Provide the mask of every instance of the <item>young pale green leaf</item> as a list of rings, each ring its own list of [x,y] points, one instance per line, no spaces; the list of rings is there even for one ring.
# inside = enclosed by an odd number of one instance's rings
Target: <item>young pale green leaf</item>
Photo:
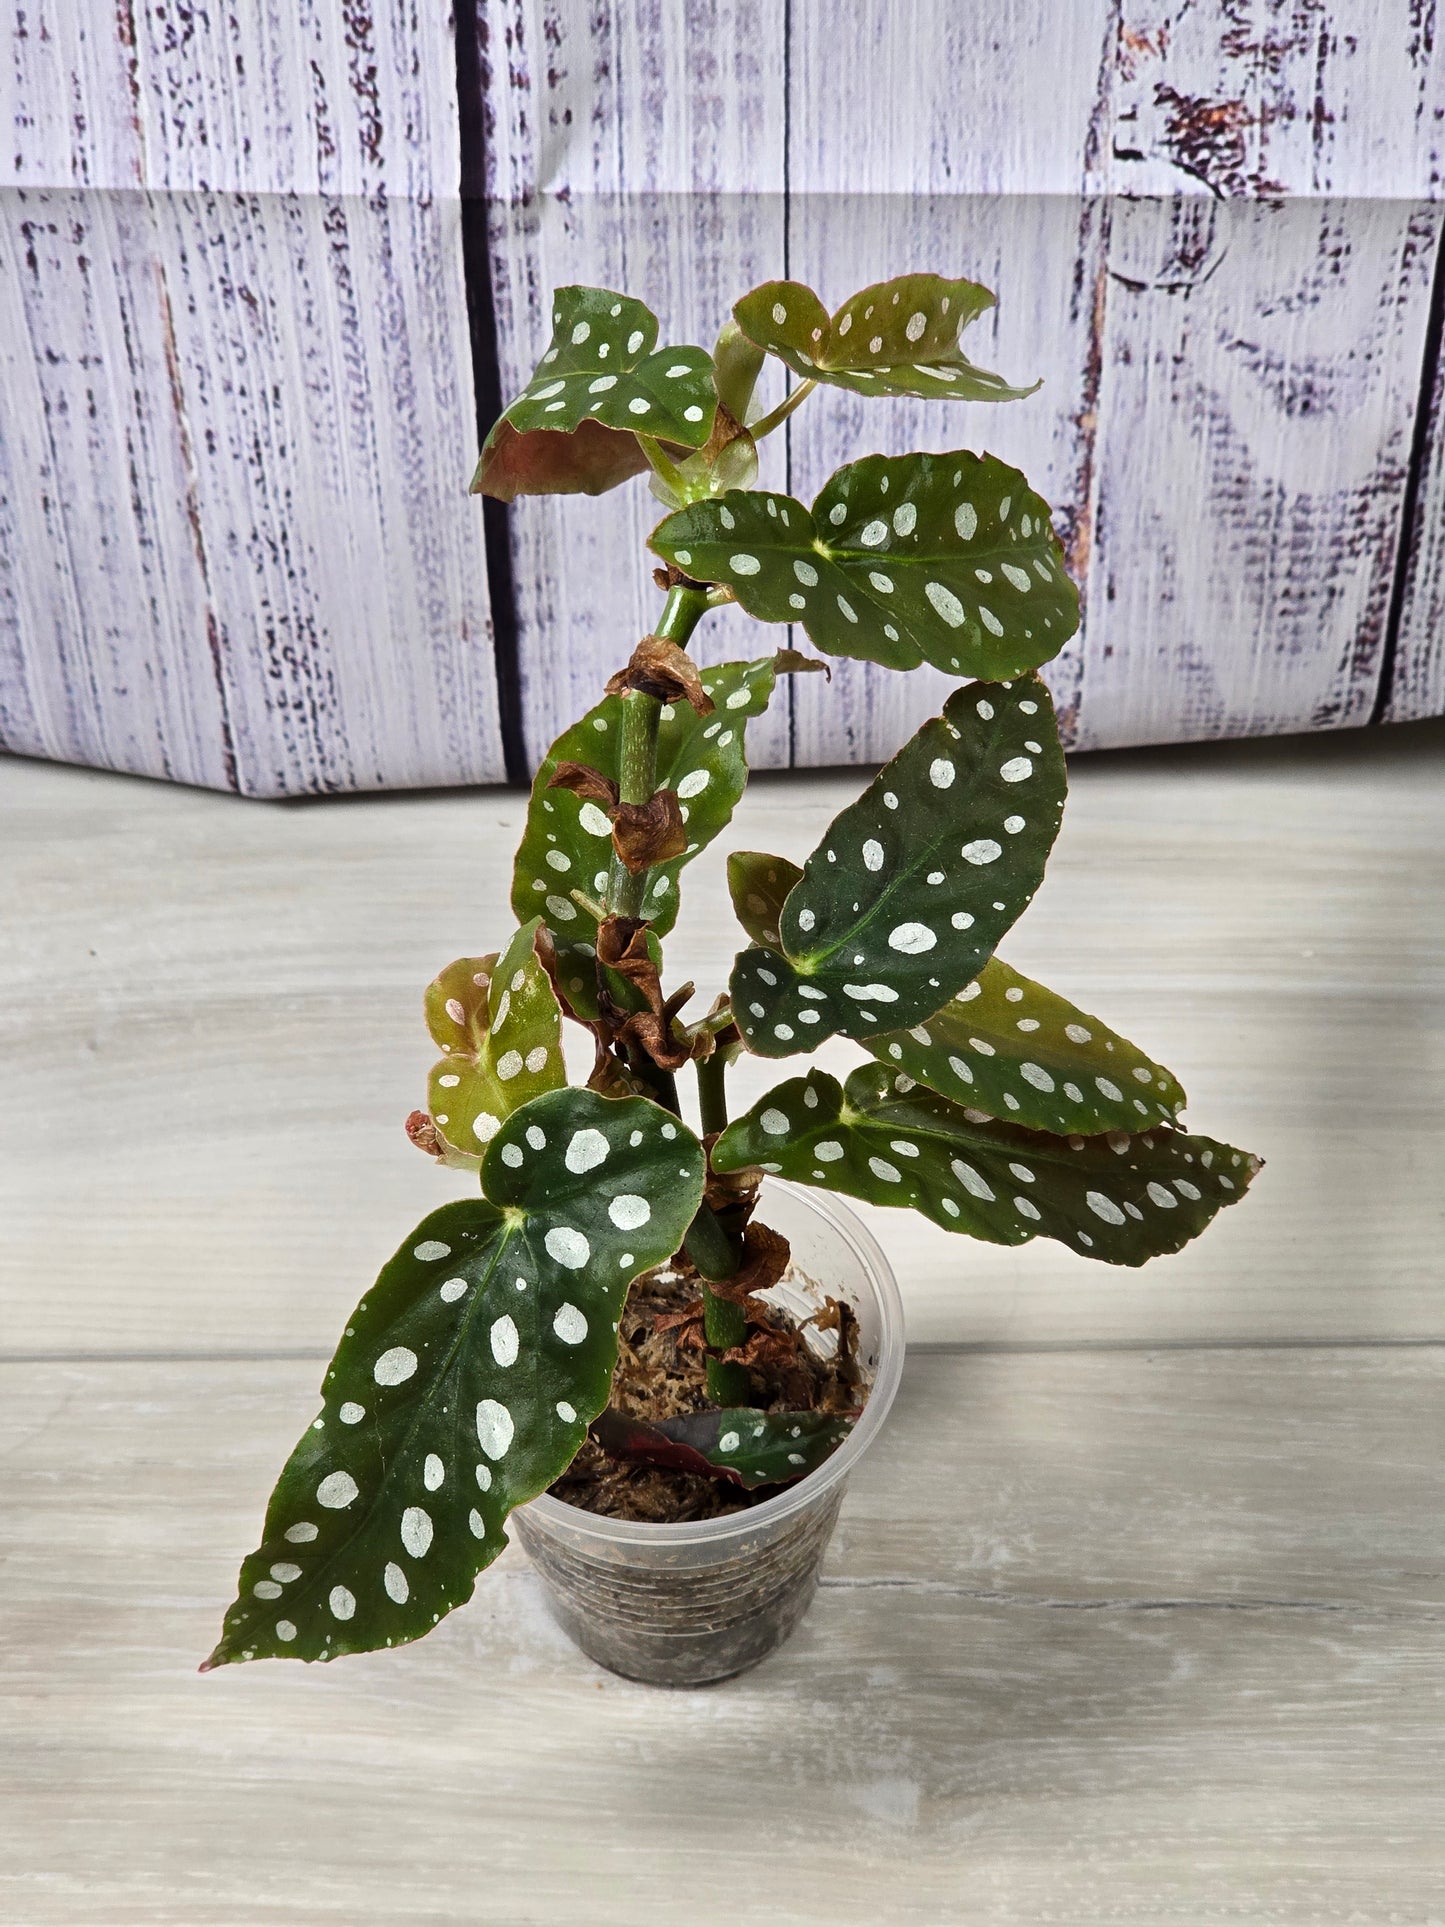
[[[735,492],[691,504],[664,520],[649,538],[654,551],[698,580],[728,585],[743,608],[763,621],[800,623],[819,650],[906,670],[926,661],[948,673],[997,679],[1014,677],[1051,659],[1078,627],[1078,600],[1045,504],[1017,470],[988,455],[958,452],[868,457],[836,471],[809,510],[786,495]]]
[[[450,964],[426,987],[424,1008],[428,1031],[436,1045],[449,1054],[459,1049],[473,1053],[481,1049],[487,1034],[489,987],[499,956],[494,952],[481,957],[459,959]]]
[[[696,346],[655,350],[659,322],[642,303],[606,290],[575,286],[556,290],[552,342],[523,394],[507,408],[485,445],[473,488],[509,500],[519,493],[581,491],[595,494],[647,466],[633,437],[639,434],[685,448],[701,448],[711,434],[717,403],[711,356]],[[619,449],[597,436],[598,427],[618,433],[631,447]],[[551,446],[566,437],[581,438],[573,450]]]
[[[868,1039],[867,1048],[882,1062],[975,1109],[1039,1131],[1091,1135],[1112,1130],[1139,1131],[1161,1121],[1171,1124],[1185,1105],[1185,1091],[1171,1074],[1097,1019],[1014,970],[995,955],[972,982],[921,1024]]]
[[[776,948],[780,943],[779,927],[784,903],[788,894],[803,874],[798,866],[785,859],[758,852],[735,851],[729,854],[727,862],[727,880],[735,912],[740,923],[756,944]]]
[[[595,1015],[595,950],[598,921],[590,905],[605,907],[613,829],[602,807],[567,790],[546,787],[561,761],[579,762],[618,783],[623,696],[608,696],[555,741],[537,772],[513,873],[512,905],[519,918],[542,912],[557,944],[559,986],[578,1015]],[[746,723],[767,708],[777,675],[774,657],[704,669],[700,679],[716,710],[703,718],[685,701],[663,705],[658,736],[657,787],[675,789],[690,839],[685,853],[651,868],[642,913],[662,935],[675,923],[681,869],[726,826],[747,782]]]
[[[488,1149],[482,1171],[487,1198],[450,1203],[424,1219],[360,1302],[324,1381],[323,1408],[284,1468],[267,1512],[262,1545],[242,1565],[239,1592],[209,1666],[267,1656],[320,1660],[417,1639],[472,1593],[474,1578],[504,1547],[506,1513],[542,1492],[567,1467],[606,1400],[617,1353],[616,1325],[630,1280],[678,1249],[702,1198],[703,1150],[684,1125],[646,1100],[567,1090],[545,1094],[506,1119]]]
[[[720,402],[738,424],[745,424],[750,414],[755,386],[765,359],[764,352],[745,336],[734,319],[730,318],[723,324],[713,351],[715,385]]]
[[[799,376],[866,394],[995,401],[1023,398],[1041,386],[1012,387],[996,374],[976,366],[960,351],[960,334],[996,302],[995,296],[977,283],[929,274],[911,274],[866,288],[848,301],[830,318],[817,295],[804,284],[781,280],[759,286],[735,305],[734,316],[743,333],[758,346],[779,357]]]
[[[852,1073],[845,1088],[820,1070],[781,1084],[727,1129],[713,1150],[715,1168],[726,1173],[755,1165],[790,1179],[887,1205],[913,1207],[947,1229],[1012,1246],[1041,1235],[1105,1262],[1133,1267],[1177,1250],[1200,1233],[1224,1205],[1239,1201],[1260,1161],[1229,1146],[1161,1126],[1139,1134],[1060,1137],[982,1118],[881,1065],[866,1065]]]
[[[566,1084],[566,1072],[561,1049],[561,1007],[549,976],[535,950],[542,919],[534,915],[517,932],[487,979],[479,969],[466,981],[469,960],[450,966],[427,992],[428,1016],[433,1036],[442,1044],[444,1055],[430,1072],[428,1100],[433,1122],[453,1154],[447,1161],[455,1166],[479,1166],[483,1150],[507,1115],[541,1094]]]
[[[785,902],[778,947],[755,947],[739,955],[730,981],[733,1009],[747,1047],[761,1055],[780,1056],[813,1046],[835,1032],[861,1039],[921,1022],[976,976],[1003,935],[1032,899],[1059,825],[1067,783],[1049,692],[1035,677],[1004,684],[976,684],[956,691],[830,828]]]
[[[592,1428],[594,1438],[611,1456],[658,1464],[727,1480],[748,1490],[795,1481],[818,1467],[848,1435],[853,1422],[849,1416],[813,1411],[769,1413],[746,1407],[713,1409],[658,1422],[629,1417],[609,1407]]]

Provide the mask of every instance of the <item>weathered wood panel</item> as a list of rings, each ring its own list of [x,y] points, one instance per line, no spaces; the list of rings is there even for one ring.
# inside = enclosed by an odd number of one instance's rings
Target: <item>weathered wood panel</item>
[[[1444,1641],[1433,1525],[1441,1510],[1440,1365],[1434,1354],[1367,1352],[1173,1358],[915,1359],[881,1444],[854,1476],[819,1595],[795,1638],[754,1674],[702,1692],[662,1693],[601,1674],[557,1633],[515,1548],[481,1580],[475,1599],[414,1647],[319,1668],[259,1664],[196,1677],[271,1477],[315,1391],[317,1364],[252,1362],[3,1368],[4,1796],[11,1840],[0,1874],[0,1909],[31,1927],[229,1927],[233,1923],[654,1921],[678,1912],[701,1923],[1008,1922],[1379,1924],[1433,1920],[1443,1873],[1438,1781]]]
[[[1269,201],[1123,201],[1113,207],[1087,632],[1077,659],[1077,741],[1085,747],[1340,727],[1369,720],[1381,671],[1426,328],[1430,274],[1441,229],[1440,210],[1391,201],[1310,199]]]
[[[0,1344],[25,1351],[276,1346],[328,1350],[362,1287],[408,1227],[467,1181],[438,1171],[402,1137],[428,1062],[420,989],[446,960],[496,943],[521,814],[517,795],[401,797],[239,811],[227,799],[32,765],[0,767],[0,1041],[7,1101],[0,1113]],[[1046,1242],[1011,1250],[953,1237],[908,1213],[879,1211],[872,1222],[896,1266],[915,1340],[1026,1343],[1440,1336],[1445,1102],[1438,1065],[1445,1022],[1445,792],[1439,780],[1440,725],[1073,761],[1070,804],[1046,889],[1005,947],[1008,958],[1120,1027],[1180,1074],[1197,1124],[1268,1159],[1249,1199],[1184,1254],[1135,1272],[1096,1265]],[[725,837],[687,872],[668,982],[697,981],[701,1008],[720,986],[739,937],[724,891],[724,846],[765,848],[801,860],[857,787],[849,776],[758,778]],[[750,1058],[739,1066],[737,1106],[776,1083],[780,1069]],[[845,1073],[858,1053],[835,1043],[824,1062]]]
[[[176,19],[155,3],[96,19],[62,0],[46,0],[16,22],[0,120],[10,130],[0,202],[5,412],[0,428],[2,740],[15,749],[266,794],[485,780],[503,773],[480,518],[464,493],[476,437],[459,235],[457,106],[451,33],[441,16],[422,23],[410,7]]]
[[[789,157],[793,266],[822,276],[830,301],[898,263],[942,259],[999,287],[998,348],[980,329],[979,355],[1047,381],[1041,396],[1000,410],[891,407],[876,424],[882,446],[982,442],[1023,465],[1055,504],[1086,603],[1082,634],[1049,671],[1070,738],[1082,747],[1339,726],[1369,717],[1381,668],[1440,216],[1426,201],[1438,190],[1445,63],[1432,31],[1399,13],[1353,36],[1322,6],[1002,8],[940,14],[933,34],[906,33],[881,3],[855,10],[861,58],[840,64],[823,10],[796,7]],[[883,755],[938,701],[935,681],[850,666],[833,691],[799,691],[799,759],[818,763]],[[792,442],[811,486],[857,449],[862,408],[796,417]],[[883,100],[907,100],[908,113],[877,112]]]
[[[1435,261],[1424,383],[1417,405],[1411,479],[1402,526],[1403,553],[1397,573],[1395,653],[1387,688],[1380,691],[1379,712],[1384,720],[1393,722],[1445,713],[1445,237],[1443,233]]]
[[[906,260],[946,261],[996,282],[1004,303],[978,350],[1048,383],[1031,403],[984,413],[816,400],[767,453],[767,476],[805,491],[859,448],[983,439],[1026,467],[1056,504],[1086,597],[1086,629],[1051,671],[1071,738],[1083,745],[1345,725],[1368,715],[1393,642],[1392,717],[1441,708],[1438,527],[1445,519],[1434,411],[1416,448],[1418,556],[1398,552],[1440,222],[1445,54],[1428,12],[1397,10],[1358,33],[1322,0],[1246,0],[1227,9],[1158,3],[897,8],[858,0],[843,38],[826,0],[585,7],[577,0],[469,0],[485,47],[484,148],[503,389],[521,381],[547,331],[547,291],[567,278],[626,283],[654,299],[673,335],[707,340],[739,289],[784,267],[837,294]],[[473,407],[457,201],[461,154],[452,29],[409,4],[180,17],[153,0],[95,19],[74,0],[42,0],[16,14],[0,66],[3,427],[0,441],[0,741],[24,750],[264,792],[477,780],[502,773],[481,529],[461,490],[473,450]],[[525,747],[535,759],[656,611],[642,540],[657,511],[640,482],[600,501],[526,502],[513,511]],[[755,742],[760,763],[866,760],[886,753],[937,698],[938,679],[846,667],[832,689],[786,690]],[[741,618],[713,618],[699,646],[710,657],[760,645]]]
[[[765,0],[709,0],[681,11],[658,0],[622,7],[539,5],[539,0],[482,0],[489,75],[488,186],[503,395],[522,386],[551,335],[551,289],[576,281],[640,294],[661,318],[663,340],[711,344],[740,292],[777,271],[783,256],[784,9]],[[523,499],[510,511],[518,589],[518,639],[527,749],[534,764],[561,729],[598,698],[601,684],[654,622],[660,607],[645,537],[664,512],[639,479],[604,497]],[[709,618],[695,649],[704,661],[765,652],[772,640],[734,611]],[[788,762],[787,689],[782,690],[768,722],[749,731],[750,760],[762,767]]]

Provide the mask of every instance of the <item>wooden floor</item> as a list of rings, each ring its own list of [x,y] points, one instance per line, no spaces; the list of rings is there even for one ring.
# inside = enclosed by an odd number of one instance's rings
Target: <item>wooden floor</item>
[[[1192,1251],[1134,1274],[1089,1267],[1058,1247],[975,1247],[898,1214],[872,1214],[901,1277],[914,1345],[894,1421],[854,1479],[815,1607],[789,1647],[739,1683],[666,1694],[601,1675],[556,1632],[516,1547],[431,1639],[385,1658],[195,1673],[344,1315],[400,1232],[463,1181],[436,1172],[401,1136],[429,1061],[418,991],[441,962],[496,944],[522,800],[496,791],[274,806],[24,762],[0,763],[0,1912],[5,1927],[719,1922],[1420,1923],[1445,1921],[1445,786],[1445,728],[1435,725],[1343,737],[1081,759],[1051,879],[1004,954],[1123,1029],[1183,1077],[1193,1123],[1269,1160],[1250,1197]],[[801,858],[857,776],[757,781],[731,841]],[[712,992],[726,973],[719,851],[695,867],[668,973]]]

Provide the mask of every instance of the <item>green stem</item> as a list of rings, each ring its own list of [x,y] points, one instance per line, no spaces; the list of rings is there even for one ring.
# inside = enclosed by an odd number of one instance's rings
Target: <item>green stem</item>
[[[683,476],[663,451],[659,442],[653,438],[638,434],[636,440],[653,470],[675,495],[685,497],[686,485]]]
[[[687,1253],[703,1278],[719,1282],[731,1278],[738,1270],[739,1254],[712,1208],[705,1201],[700,1207],[689,1229],[685,1242]]]
[[[726,1053],[716,1048],[710,1056],[698,1059],[696,1064],[700,1117],[704,1136],[720,1133],[727,1127],[728,1117],[725,1080],[727,1067]]]
[[[808,378],[795,389],[775,408],[750,427],[749,431],[755,442],[761,440],[784,422],[814,390],[817,384],[814,379]]]
[[[622,715],[619,761],[619,801],[626,803],[646,803],[656,788],[657,743],[662,704],[657,699],[634,689],[621,697]],[[707,590],[678,585],[670,591],[654,634],[683,648],[709,605]],[[608,886],[608,908],[613,915],[635,917],[641,914],[649,871],[631,872],[614,852],[611,863]]]
[[[705,1283],[701,1289],[705,1316],[705,1334],[710,1345],[722,1351],[746,1342],[746,1317],[743,1307],[732,1300],[718,1296]]]

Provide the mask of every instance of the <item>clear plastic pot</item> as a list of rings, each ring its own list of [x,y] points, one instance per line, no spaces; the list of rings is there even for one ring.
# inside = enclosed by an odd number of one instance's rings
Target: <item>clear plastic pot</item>
[[[722,1518],[664,1525],[616,1520],[573,1508],[545,1494],[514,1514],[511,1521],[543,1580],[553,1614],[582,1651],[615,1674],[664,1686],[696,1686],[734,1676],[759,1662],[791,1633],[808,1608],[851,1470],[878,1434],[897,1390],[904,1350],[903,1310],[893,1273],[878,1245],[853,1213],[833,1199],[770,1179],[764,1189],[758,1217],[790,1238],[794,1263],[777,1294],[801,1293],[817,1306],[826,1294],[846,1301],[858,1317],[860,1358],[871,1381],[862,1415],[843,1444],[814,1473],[757,1506]]]

